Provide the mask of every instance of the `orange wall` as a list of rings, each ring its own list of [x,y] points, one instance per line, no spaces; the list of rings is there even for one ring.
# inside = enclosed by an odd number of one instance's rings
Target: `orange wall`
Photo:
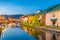
[[[42,20],[41,20],[45,25],[45,14],[42,15]]]

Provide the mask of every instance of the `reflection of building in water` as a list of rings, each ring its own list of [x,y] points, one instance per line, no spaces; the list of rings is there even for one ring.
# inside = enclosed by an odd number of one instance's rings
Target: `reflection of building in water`
[[[14,27],[18,26],[16,23],[12,22],[13,23],[9,23],[8,26],[9,27]]]
[[[27,32],[27,27],[24,27],[24,31]]]
[[[4,30],[5,26],[2,22],[0,25],[0,35]]]

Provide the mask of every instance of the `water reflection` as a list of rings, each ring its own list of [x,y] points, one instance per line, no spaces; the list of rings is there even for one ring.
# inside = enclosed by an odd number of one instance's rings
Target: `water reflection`
[[[17,27],[15,23],[14,26],[12,24],[8,24],[8,28],[7,26],[2,33],[1,38],[1,40],[35,40],[35,38],[22,30],[17,23]]]

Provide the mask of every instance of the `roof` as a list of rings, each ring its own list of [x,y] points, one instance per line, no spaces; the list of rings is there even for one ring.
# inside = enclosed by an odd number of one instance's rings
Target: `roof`
[[[60,4],[55,5],[51,6],[46,9],[41,11],[39,14],[43,14],[49,12],[55,11],[56,10],[60,10]]]
[[[57,10],[60,10],[60,4],[56,4],[58,5],[51,6],[44,10],[44,12],[49,12]]]

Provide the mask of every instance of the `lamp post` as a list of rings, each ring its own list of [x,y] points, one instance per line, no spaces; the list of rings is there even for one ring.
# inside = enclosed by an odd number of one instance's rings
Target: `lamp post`
[[[57,20],[57,18],[53,16],[50,20],[52,21],[52,24],[54,27]],[[56,40],[56,37],[54,33],[52,36],[52,40]]]
[[[54,27],[57,20],[57,18],[56,17],[52,17],[50,20],[52,21],[52,24]]]

